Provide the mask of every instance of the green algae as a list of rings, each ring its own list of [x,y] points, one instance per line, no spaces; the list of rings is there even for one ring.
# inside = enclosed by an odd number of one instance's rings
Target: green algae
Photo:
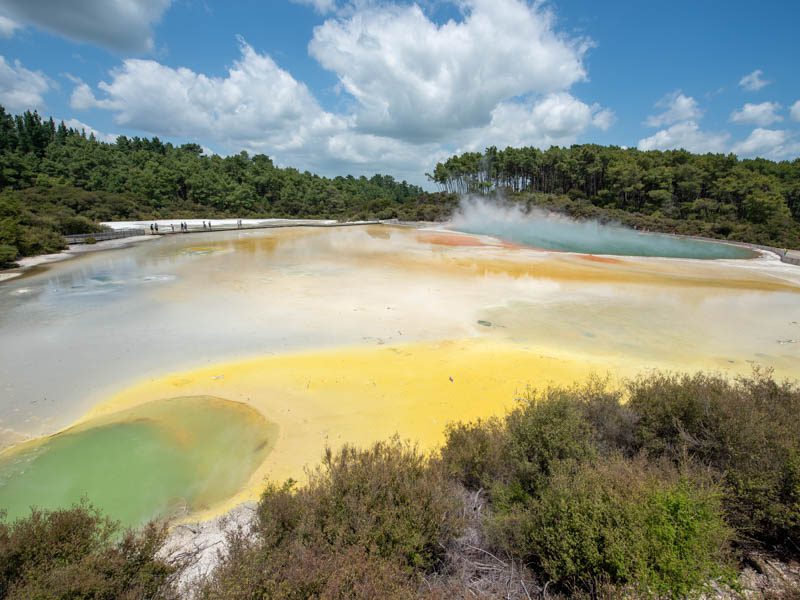
[[[269,452],[276,438],[277,428],[249,406],[217,398],[202,396],[157,401],[88,422],[56,435],[27,443],[0,454],[0,510],[6,510],[9,520],[27,515],[31,506],[48,509],[64,508],[84,498],[127,526],[136,526],[154,518],[169,518],[203,510],[232,496],[242,489]]]

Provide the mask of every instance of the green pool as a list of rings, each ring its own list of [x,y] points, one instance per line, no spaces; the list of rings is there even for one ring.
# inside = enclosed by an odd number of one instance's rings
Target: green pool
[[[153,402],[88,423],[47,438],[27,443],[0,454],[0,506],[11,520],[28,514],[31,506],[49,509],[64,508],[84,498],[125,525],[139,525],[150,519],[180,515],[204,509],[233,495],[242,488],[270,451],[278,429],[249,406],[212,397],[185,397]]]

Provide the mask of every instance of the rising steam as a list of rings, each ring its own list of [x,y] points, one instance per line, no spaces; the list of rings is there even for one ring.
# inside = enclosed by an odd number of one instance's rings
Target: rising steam
[[[722,258],[747,258],[753,255],[748,250],[730,245],[641,232],[619,225],[605,224],[592,220],[580,221],[561,215],[535,208],[527,213],[520,205],[504,200],[490,200],[480,197],[469,196],[462,199],[461,204],[450,225],[452,229],[468,233],[489,235],[512,242],[550,250],[595,254],[711,259]]]

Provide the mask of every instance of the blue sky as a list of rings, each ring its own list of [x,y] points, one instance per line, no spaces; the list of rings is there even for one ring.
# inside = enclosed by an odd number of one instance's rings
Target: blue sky
[[[385,172],[420,184],[437,160],[457,151],[480,150],[489,145],[548,145],[593,142],[651,149],[672,147],[792,160],[800,155],[800,79],[796,61],[800,47],[793,29],[800,20],[800,3],[785,1],[634,1],[558,0],[533,3],[522,0],[397,1],[367,0],[71,0],[0,0],[0,103],[13,112],[33,108],[111,139],[118,134],[156,136],[176,142],[196,141],[213,153],[264,152],[281,164],[328,174]]]

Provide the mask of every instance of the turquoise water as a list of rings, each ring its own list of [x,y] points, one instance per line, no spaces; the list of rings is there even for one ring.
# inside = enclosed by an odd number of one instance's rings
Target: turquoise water
[[[483,204],[465,205],[462,213],[453,220],[452,229],[467,233],[489,235],[511,242],[549,250],[594,254],[655,257],[704,259],[746,259],[755,257],[756,253],[746,248],[729,244],[689,239],[666,235],[640,232],[626,227],[600,224],[594,221],[578,221],[541,212],[532,214],[525,214],[518,210],[503,209]]]
[[[64,508],[85,499],[125,526],[137,526],[151,519],[178,516],[204,509],[233,495],[242,488],[270,451],[277,430],[254,410],[241,404],[210,397],[191,397],[158,401],[77,427],[59,434],[29,443],[0,455],[0,506],[10,520],[26,516],[32,506],[45,509]]]

